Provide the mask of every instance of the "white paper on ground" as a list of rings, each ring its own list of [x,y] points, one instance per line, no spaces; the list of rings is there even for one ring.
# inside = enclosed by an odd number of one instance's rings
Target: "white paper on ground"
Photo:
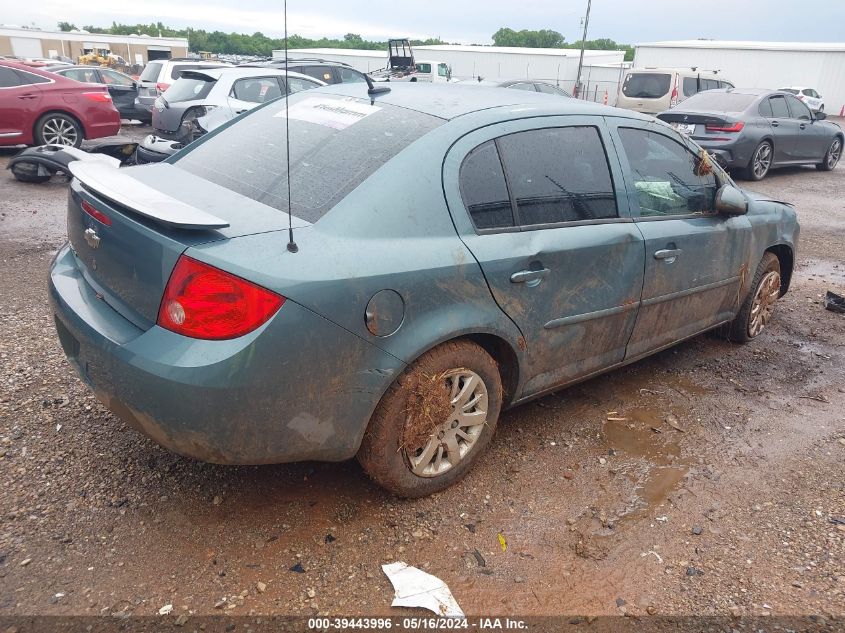
[[[463,613],[445,582],[434,576],[403,562],[395,562],[381,566],[394,588],[395,595],[391,606],[416,607],[426,608],[439,615],[447,617],[465,617]]]

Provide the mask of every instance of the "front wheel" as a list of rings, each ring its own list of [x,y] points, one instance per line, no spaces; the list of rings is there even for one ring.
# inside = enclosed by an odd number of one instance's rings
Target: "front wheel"
[[[822,171],[832,171],[838,163],[841,157],[843,149],[842,139],[840,137],[836,137],[832,142],[823,158],[821,163],[817,164],[816,168]]]
[[[771,319],[776,301],[780,298],[782,285],[780,264],[777,256],[770,252],[766,252],[757,268],[749,293],[734,320],[726,326],[726,335],[729,341],[742,343],[747,342],[761,334]]]
[[[745,171],[745,176],[747,180],[756,181],[762,180],[767,174],[771,167],[773,159],[773,145],[768,141],[763,141],[758,145],[753,154],[749,165]]]
[[[463,478],[492,439],[500,412],[503,395],[501,380],[496,363],[481,347],[470,341],[462,340],[442,344],[423,355],[400,375],[383,397],[371,419],[357,457],[363,468],[374,481],[398,496],[411,498],[424,496],[443,490]]]
[[[52,144],[80,147],[84,136],[82,128],[76,120],[67,115],[59,113],[48,113],[40,118],[35,125],[35,140],[38,145]]]

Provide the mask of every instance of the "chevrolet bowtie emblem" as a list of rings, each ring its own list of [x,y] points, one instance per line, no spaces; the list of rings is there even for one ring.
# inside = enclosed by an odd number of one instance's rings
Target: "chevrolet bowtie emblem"
[[[84,238],[87,243],[92,249],[96,249],[99,246],[101,239],[94,229],[89,228],[85,230],[84,234]]]

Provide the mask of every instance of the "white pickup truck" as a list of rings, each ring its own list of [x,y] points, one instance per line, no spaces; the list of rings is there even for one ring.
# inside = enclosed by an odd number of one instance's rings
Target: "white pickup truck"
[[[415,61],[412,49],[408,39],[391,39],[388,43],[388,67],[382,70],[370,72],[369,75],[376,81],[445,82],[451,81],[451,66],[441,61],[425,60]]]

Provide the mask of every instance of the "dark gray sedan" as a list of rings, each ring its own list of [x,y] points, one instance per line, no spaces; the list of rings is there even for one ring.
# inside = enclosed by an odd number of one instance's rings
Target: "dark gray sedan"
[[[748,341],[764,332],[777,300],[789,288],[799,231],[795,211],[786,204],[742,191],[690,141],[650,116],[535,92],[436,84],[395,83],[369,91],[366,84],[339,84],[299,93],[264,104],[206,135],[163,164],[118,168],[74,161],[68,208],[69,241],[50,265],[50,293],[59,339],[71,363],[109,409],[170,450],[211,462],[248,464],[357,458],[375,481],[403,496],[419,496],[442,490],[465,475],[491,441],[502,409],[630,363],[715,327],[736,342]]]
[[[841,157],[845,138],[842,129],[834,123],[827,121],[824,113],[812,113],[808,107],[791,94],[781,91],[730,88],[701,92],[684,101],[682,106],[660,113],[658,117],[705,148],[722,166],[738,171],[748,180],[761,180],[774,167],[797,165],[813,165],[826,172],[834,169]]]

